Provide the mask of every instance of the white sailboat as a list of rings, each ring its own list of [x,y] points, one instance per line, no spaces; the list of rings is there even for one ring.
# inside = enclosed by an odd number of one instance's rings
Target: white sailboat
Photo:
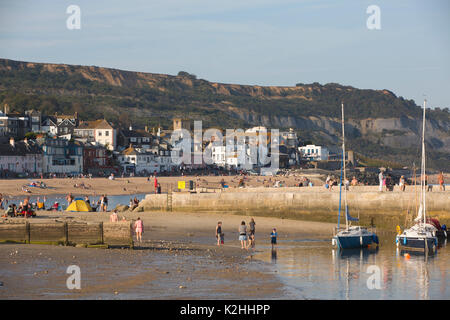
[[[342,249],[349,249],[362,248],[366,247],[374,242],[378,244],[378,238],[376,234],[364,227],[351,225],[351,221],[358,221],[359,219],[351,217],[348,210],[347,193],[347,189],[345,185],[344,190],[344,205],[346,226],[344,230],[340,230],[340,223],[342,187],[346,179],[345,154],[345,136],[344,113],[344,103],[341,104],[342,120],[342,156],[341,177],[340,188],[339,205],[338,224],[336,229],[336,233],[332,240],[332,244]]]
[[[421,194],[420,201],[421,201],[418,212],[418,215],[414,221],[416,224],[406,230],[401,234],[396,236],[396,242],[397,246],[414,249],[422,249],[426,252],[430,251],[435,252],[438,241],[436,236],[437,228],[431,224],[427,223],[426,216],[426,184],[425,186],[426,174],[425,139],[426,107],[426,101],[425,99],[423,110],[422,147],[421,179]]]

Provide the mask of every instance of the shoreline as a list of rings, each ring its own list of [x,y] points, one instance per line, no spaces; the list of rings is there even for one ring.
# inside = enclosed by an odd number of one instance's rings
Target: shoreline
[[[0,194],[4,197],[23,197],[27,196],[34,197],[40,196],[77,194],[91,196],[98,196],[103,194],[112,195],[155,194],[154,178],[140,177],[125,177],[112,180],[105,178],[65,178],[43,179],[0,179]],[[208,192],[212,193],[219,192],[275,192],[279,193],[287,191],[295,192],[331,193],[324,188],[323,175],[319,174],[305,174],[300,176],[281,176],[277,177],[249,176],[245,179],[246,188],[238,188],[240,176],[172,176],[156,177],[161,186],[161,192],[166,193],[170,190],[178,193],[177,186],[178,181],[185,181],[188,189],[188,180],[195,181],[197,192]],[[350,191],[367,192],[378,191],[378,186],[373,185],[369,186],[359,185],[350,187]],[[48,188],[28,187],[29,193],[23,191],[21,186],[26,186],[32,181],[43,181]],[[314,187],[295,187],[304,176],[314,182]],[[407,185],[405,193],[414,192],[414,186]],[[219,182],[223,179],[229,188],[222,189]],[[275,181],[281,181],[282,187],[274,187]],[[332,193],[339,192],[339,186],[333,186]],[[393,191],[388,193],[400,193],[397,185]],[[441,192],[435,184],[432,192]],[[450,192],[448,183],[445,192]],[[189,191],[185,188],[181,193]]]
[[[250,217],[230,214],[176,213],[157,212],[123,213],[129,221],[139,216],[144,222],[143,243],[136,246],[134,250],[124,249],[102,249],[39,245],[13,244],[0,244],[0,260],[3,276],[1,280],[4,284],[0,291],[0,299],[45,299],[49,297],[59,299],[247,299],[278,299],[284,296],[282,281],[276,275],[268,271],[268,264],[260,260],[251,259],[253,254],[263,252],[258,246],[270,243],[269,234],[272,227],[277,227],[280,240],[316,237],[328,237],[332,226],[328,224],[284,219],[256,217],[256,250],[242,250],[239,245],[237,228],[241,220],[249,221]],[[109,213],[61,214],[52,213],[38,218],[28,219],[32,224],[58,219],[71,219],[74,215],[78,221],[105,221],[109,219]],[[64,269],[73,264],[79,265],[82,273],[82,290],[71,290],[66,289],[65,282],[68,276]],[[225,235],[225,245],[220,247],[215,246],[215,225],[219,219],[223,222]],[[248,283],[256,279],[258,283],[258,290],[248,290]]]

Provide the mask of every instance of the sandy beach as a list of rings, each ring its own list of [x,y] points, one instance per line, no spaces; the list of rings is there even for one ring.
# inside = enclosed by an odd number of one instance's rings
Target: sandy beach
[[[105,178],[72,178],[38,179],[34,180],[30,179],[0,179],[0,193],[5,196],[40,195],[68,194],[68,193],[89,195],[94,196],[103,194],[114,195],[120,195],[142,193],[155,193],[153,177],[148,181],[146,177],[125,177],[112,180]],[[237,188],[241,176],[181,176],[179,177],[157,177],[158,182],[161,184],[162,192],[166,192],[169,188],[172,190],[177,188],[178,181],[195,181],[197,188],[220,188],[220,183],[222,178],[230,188]],[[247,187],[255,187],[272,186],[278,180],[282,182],[284,186],[292,187],[300,182],[300,177],[291,176],[287,177],[269,177],[251,176],[246,178],[245,183]],[[47,188],[31,187],[27,186],[33,181],[43,181],[47,186]],[[321,184],[321,180],[320,175],[314,175],[309,177],[315,184]],[[30,193],[26,193],[21,188],[26,185]]]
[[[137,243],[136,250],[122,249],[99,249],[38,245],[0,244],[0,252],[1,278],[0,299],[44,299],[48,298],[65,299],[187,299],[191,298],[208,299],[275,299],[283,297],[283,287],[275,276],[268,271],[266,263],[252,259],[252,255],[263,252],[270,241],[269,234],[272,228],[276,227],[281,241],[285,239],[316,237],[325,238],[331,235],[333,225],[321,223],[262,217],[256,217],[256,249],[242,250],[238,241],[238,225],[243,220],[249,223],[250,217],[224,214],[144,212],[139,213],[127,212],[123,214],[127,220],[135,219],[139,216],[144,222],[145,229],[142,243]],[[28,220],[33,224],[53,220],[107,221],[110,213],[75,213],[67,214],[42,212],[37,218]],[[65,284],[67,278],[66,269],[71,264],[80,266],[82,274],[82,290],[68,290]],[[220,219],[223,223],[223,228],[225,235],[225,245],[220,247],[215,246],[215,225]],[[257,289],[249,290],[249,283],[258,282]]]
[[[65,195],[69,193],[96,196],[103,194],[112,195],[123,195],[141,193],[155,193],[154,178],[140,177],[121,177],[111,180],[104,178],[66,178],[44,179],[0,179],[0,195],[12,197],[26,195],[34,196],[41,195]],[[221,188],[222,178],[229,187],[229,190],[237,189],[241,176],[170,176],[168,177],[156,177],[161,186],[161,191],[164,193],[170,190],[176,190],[178,181],[185,181],[188,189],[188,181],[194,181],[198,190],[202,189],[212,191],[217,190]],[[245,181],[245,188],[239,190],[267,187],[273,187],[278,180],[282,187],[295,187],[301,182],[303,177],[305,177],[312,181],[315,189],[322,191],[326,191],[323,186],[326,176],[322,174],[310,174],[306,173],[286,176],[267,177],[263,176],[246,176]],[[29,184],[33,181],[41,181],[45,183],[48,188],[30,187]],[[371,190],[377,190],[378,186],[359,186],[356,188]],[[430,175],[429,179],[430,183],[437,183],[437,176]],[[23,186],[27,187],[29,193],[22,191]],[[336,186],[333,190],[339,190]]]

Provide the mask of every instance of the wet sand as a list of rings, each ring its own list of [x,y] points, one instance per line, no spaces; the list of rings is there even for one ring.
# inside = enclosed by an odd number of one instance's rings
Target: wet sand
[[[123,249],[97,249],[55,246],[4,244],[0,244],[0,281],[4,283],[0,288],[0,299],[206,299],[270,299],[285,298],[283,286],[275,274],[268,272],[269,268],[266,263],[253,259],[251,255],[262,252],[258,245],[268,245],[271,227],[276,227],[281,241],[285,239],[318,237],[326,238],[330,236],[333,225],[329,224],[262,217],[256,217],[256,249],[247,251],[240,248],[237,229],[241,220],[249,221],[251,217],[219,214],[173,213],[138,213],[126,212],[126,219],[135,219],[139,216],[144,222],[145,229],[143,243],[137,245],[135,250]],[[87,221],[104,221],[110,218],[108,213],[58,214],[43,213],[29,222],[36,223],[56,219],[61,220],[74,218]],[[81,266],[81,290],[69,290],[66,286],[66,268],[73,264]],[[215,226],[218,220],[222,220],[225,237],[225,245],[220,247],[215,246]]]

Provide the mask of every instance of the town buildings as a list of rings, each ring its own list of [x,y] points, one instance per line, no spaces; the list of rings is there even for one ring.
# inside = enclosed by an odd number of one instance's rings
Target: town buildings
[[[26,172],[41,173],[73,174],[86,173],[98,174],[123,171],[138,174],[162,173],[185,169],[204,169],[211,165],[234,170],[247,170],[260,169],[268,166],[272,156],[279,159],[278,166],[284,168],[298,165],[303,161],[316,161],[329,160],[328,148],[314,145],[300,146],[296,132],[292,129],[280,131],[278,136],[272,136],[272,130],[262,126],[250,128],[246,130],[222,131],[222,138],[211,137],[210,141],[198,141],[194,139],[189,120],[178,118],[173,119],[173,130],[164,130],[160,127],[154,128],[151,133],[149,129],[134,129],[130,123],[129,128],[121,129],[104,119],[81,121],[77,113],[70,115],[47,115],[32,109],[22,114],[11,112],[6,105],[0,113],[0,140],[5,144],[0,151],[0,169],[15,173],[22,173]],[[38,143],[20,141],[28,132],[39,135]],[[273,142],[278,149],[274,151],[270,150]],[[186,134],[192,139],[184,139]],[[213,139],[222,139],[219,143]],[[11,149],[12,145],[19,147]]]
[[[43,172],[43,156],[40,148],[35,141],[26,139],[23,141],[16,141],[11,136],[9,143],[0,144],[0,166],[1,176],[6,177],[8,173],[15,174],[39,174]]]
[[[329,156],[329,150],[326,148],[321,146],[311,145],[310,144],[305,146],[299,147],[299,148],[302,158],[306,159],[310,161],[328,160]]]
[[[73,136],[81,139],[81,141],[86,142],[95,143],[103,146],[109,150],[115,150],[117,145],[117,130],[109,122],[104,119],[89,121],[84,121],[80,122],[78,126],[73,129]]]
[[[71,175],[83,173],[83,145],[79,142],[70,141],[63,138],[52,137],[42,138],[37,140],[42,149],[43,163],[43,170],[45,173],[64,174],[69,174]]]

